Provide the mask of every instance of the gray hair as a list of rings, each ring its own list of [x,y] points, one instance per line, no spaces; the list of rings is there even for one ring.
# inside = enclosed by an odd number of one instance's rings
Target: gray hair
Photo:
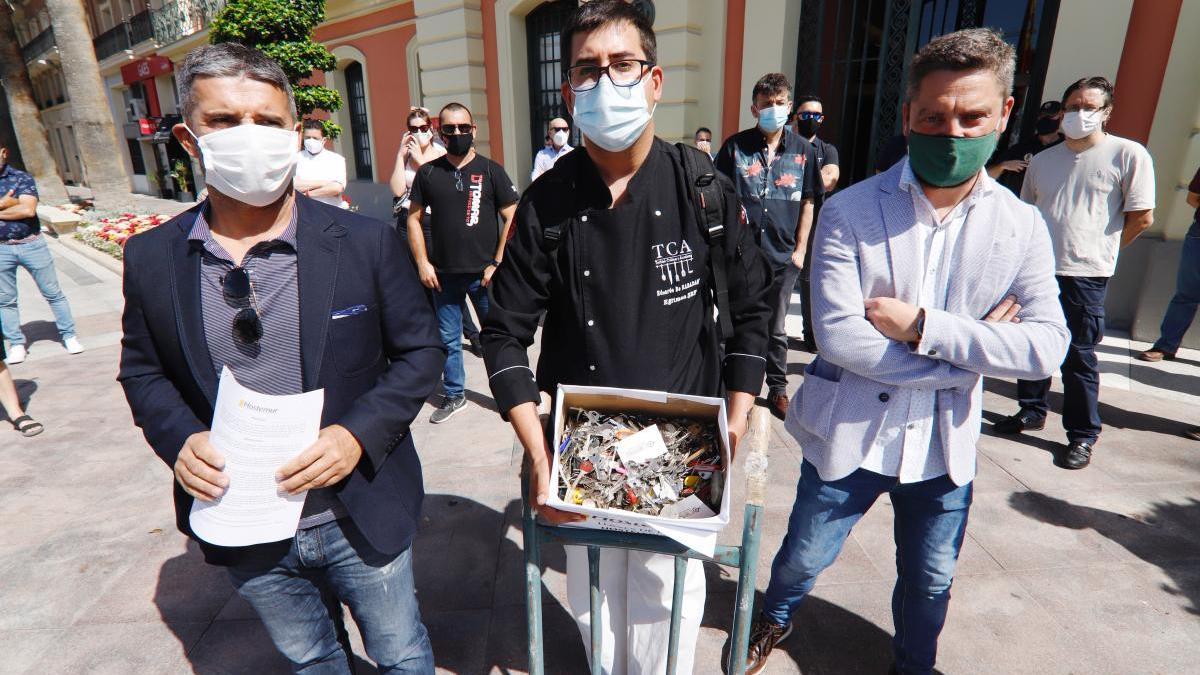
[[[954,71],[989,70],[995,77],[1001,90],[1002,97],[1007,97],[1012,90],[1015,67],[1015,49],[995,30],[984,28],[972,28],[958,31],[937,37],[920,49],[911,62],[907,87],[906,98],[910,101],[915,98],[924,77],[935,71],[948,70]]]
[[[243,77],[270,84],[283,91],[287,95],[289,111],[294,115],[295,103],[292,88],[285,73],[278,63],[258,50],[238,43],[227,42],[202,46],[189,52],[177,70],[177,81],[179,89],[179,107],[185,122],[189,121],[196,105],[192,90],[196,78],[217,77]]]

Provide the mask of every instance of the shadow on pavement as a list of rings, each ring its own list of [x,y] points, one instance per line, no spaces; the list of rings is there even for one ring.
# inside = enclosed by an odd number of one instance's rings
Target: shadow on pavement
[[[1200,577],[1194,561],[1200,556],[1200,548],[1195,535],[1200,523],[1200,500],[1191,497],[1186,504],[1165,502],[1153,504],[1148,515],[1133,517],[1092,507],[1081,506],[1038,492],[1028,491],[1011,494],[1009,504],[1023,515],[1051,525],[1076,530],[1091,529],[1123,547],[1138,558],[1157,566],[1173,580],[1174,586],[1163,586],[1171,594],[1185,597],[1191,605],[1186,608],[1190,614],[1200,615]],[[1189,560],[1194,562],[1177,564],[1171,562]]]
[[[38,385],[35,380],[25,379],[14,379],[14,384],[17,391],[18,397],[22,408],[28,412],[34,395],[38,390]],[[0,416],[5,414],[2,408],[0,408]],[[7,420],[7,415],[3,418]]]
[[[35,343],[42,342],[51,342],[58,343],[61,341],[57,326],[53,321],[43,320],[36,320],[22,324],[22,331],[26,337],[28,347],[32,348]]]
[[[1105,403],[1102,390],[1099,406],[1100,416],[1105,427],[1112,427],[1177,436],[1200,420],[1200,413],[1197,414],[1197,420],[1178,420],[1121,408]],[[985,391],[1010,399],[1014,402],[1012,406],[1002,411],[984,411],[984,419],[993,424],[997,419],[1016,413],[1016,383],[1007,381],[986,378],[984,384]],[[1044,449],[1047,443],[1056,446],[1060,445],[1027,434],[1021,434],[1012,436],[995,434],[990,425],[983,427],[983,432]],[[1063,394],[1052,390],[1048,398],[1049,407],[1052,412],[1062,412]]]

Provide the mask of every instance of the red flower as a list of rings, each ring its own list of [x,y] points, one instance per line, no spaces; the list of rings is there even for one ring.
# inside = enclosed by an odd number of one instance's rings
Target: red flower
[[[784,173],[775,180],[776,187],[794,188],[796,184],[797,178],[794,174],[788,173]]]

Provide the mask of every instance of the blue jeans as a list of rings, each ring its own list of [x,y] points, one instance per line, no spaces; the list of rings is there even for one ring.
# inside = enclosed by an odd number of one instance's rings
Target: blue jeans
[[[481,323],[488,312],[487,290],[482,285],[482,273],[437,273],[442,291],[434,291],[433,296],[441,338],[448,351],[444,372],[444,388],[446,397],[455,398],[465,396],[465,374],[462,355],[463,303],[468,294],[480,316]]]
[[[255,608],[278,650],[292,663],[294,673],[343,675],[349,673],[348,658],[338,640],[335,624],[322,597],[322,586],[347,605],[360,629],[368,657],[377,664],[381,673],[433,673],[434,663],[428,635],[420,617],[412,573],[411,547],[395,557],[376,552],[347,518],[297,532],[287,555],[267,569],[250,565],[228,567],[229,574],[239,594]]]
[[[1200,301],[1200,220],[1184,239],[1177,279],[1177,289],[1166,311],[1161,325],[1160,336],[1153,348],[1172,355],[1179,349],[1184,335],[1190,327],[1195,317]]]
[[[1099,362],[1094,349],[1104,337],[1107,277],[1082,277],[1056,276],[1060,289],[1060,300],[1071,338],[1067,354],[1061,368],[1064,393],[1063,412],[1063,425],[1069,442],[1095,443],[1103,428],[1099,410],[1099,393],[1100,381]],[[1048,411],[1048,396],[1051,384],[1051,378],[1036,381],[1018,380],[1017,389],[1019,408],[1044,418]]]
[[[898,577],[891,601],[895,631],[893,646],[897,670],[904,674],[931,673],[935,662],[938,637],[945,622],[955,568],[965,532],[974,483],[958,487],[946,476],[915,483],[899,484],[897,479],[861,469],[838,481],[824,482],[811,463],[804,461],[786,536],[773,562],[763,610],[764,618],[785,625],[814,584],[818,574],[834,562],[851,530],[881,494],[890,493],[895,515],[894,531]]]
[[[61,338],[66,339],[75,336],[75,326],[68,302],[59,285],[51,253],[43,237],[39,237],[32,242],[13,245],[0,244],[0,326],[4,337],[12,345],[25,345],[26,339],[21,328],[18,306],[17,267],[24,267],[33,278],[43,296],[50,306]]]

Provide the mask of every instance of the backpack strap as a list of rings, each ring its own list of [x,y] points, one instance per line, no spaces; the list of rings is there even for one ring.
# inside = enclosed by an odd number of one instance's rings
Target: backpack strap
[[[699,149],[677,142],[676,147],[683,167],[685,184],[688,188],[693,212],[700,230],[706,240],[709,250],[708,260],[713,282],[713,291],[718,314],[721,342],[733,337],[733,328],[730,310],[725,250],[725,193],[717,179],[715,167],[710,157]]]

